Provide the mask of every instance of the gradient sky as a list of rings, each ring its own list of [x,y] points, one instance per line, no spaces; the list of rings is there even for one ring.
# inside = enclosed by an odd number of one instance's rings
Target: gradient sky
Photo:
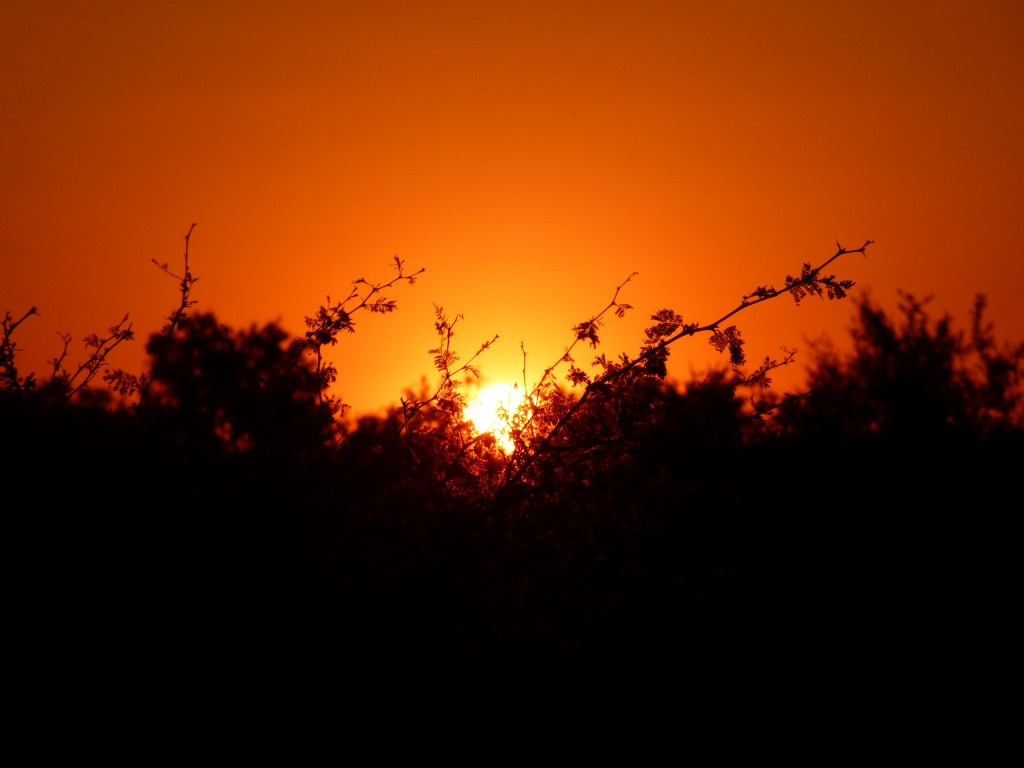
[[[150,262],[180,264],[185,234],[195,221],[190,250],[198,306],[236,328],[276,320],[297,335],[320,303],[346,294],[353,279],[388,280],[394,255],[426,271],[416,285],[397,289],[398,313],[358,318],[357,333],[338,345],[339,393],[359,413],[390,405],[425,376],[433,384],[434,303],[462,316],[456,338],[464,358],[497,333],[501,338],[480,362],[488,382],[521,379],[525,344],[528,379],[538,376],[572,340],[571,326],[602,309],[626,275],[640,273],[619,297],[636,309],[605,327],[603,351],[634,353],[651,313],[668,306],[690,321],[716,320],[759,284],[779,284],[802,265],[873,239],[868,255],[843,257],[833,270],[891,308],[902,290],[933,298],[932,308],[966,323],[975,293],[985,293],[999,338],[1024,338],[1024,193],[1024,2],[1004,2],[560,2],[257,2],[4,0],[0,5],[0,238],[0,311],[40,310],[17,331],[23,367],[39,369],[62,348],[57,331],[75,335],[70,363],[84,358],[79,341],[130,314],[140,338],[114,354],[114,364],[142,371],[144,340],[176,305],[176,284]],[[853,311],[851,302],[794,302],[784,297],[737,316],[751,363],[795,346],[806,361],[810,340],[826,336],[844,344]],[[702,337],[675,344],[670,372],[680,380],[720,359]]]

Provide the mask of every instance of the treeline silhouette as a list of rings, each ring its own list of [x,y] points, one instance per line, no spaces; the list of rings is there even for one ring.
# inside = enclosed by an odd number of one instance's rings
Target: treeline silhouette
[[[940,698],[996,674],[1016,595],[1012,528],[1024,442],[1024,344],[998,344],[979,298],[967,333],[927,315],[927,302],[906,294],[895,316],[860,296],[849,351],[813,349],[804,393],[778,396],[769,389],[774,360],[745,375],[741,335],[733,326],[688,324],[668,309],[655,314],[639,356],[596,357],[593,374],[575,365],[573,346],[596,346],[604,312],[624,313],[618,289],[605,311],[573,328],[575,342],[507,422],[517,447],[509,453],[461,419],[463,375],[474,373],[476,356],[461,366],[452,341],[456,324],[437,308],[437,390],[404,395],[387,415],[347,421],[341,401],[327,394],[338,376],[321,350],[353,328],[353,311],[391,312],[387,289],[410,278],[396,259],[398,278],[382,285],[358,281],[347,302],[325,303],[299,339],[274,324],[235,330],[192,308],[187,242],[180,306],[147,344],[151,368],[138,376],[108,368],[105,351],[131,328],[124,322],[88,345],[100,358],[83,376],[105,378],[108,387],[82,386],[59,358],[45,383],[17,371],[14,318],[5,320],[0,395],[2,494],[14,588],[11,657],[35,692],[113,688],[141,696],[167,690],[265,691],[312,685],[365,706],[584,707],[698,706],[709,696],[730,697],[741,687],[818,696],[858,692],[884,708],[903,696]],[[665,381],[669,343],[704,330],[731,363],[678,386]],[[739,308],[779,295],[843,297],[851,286],[807,266],[781,290],[762,285]]]

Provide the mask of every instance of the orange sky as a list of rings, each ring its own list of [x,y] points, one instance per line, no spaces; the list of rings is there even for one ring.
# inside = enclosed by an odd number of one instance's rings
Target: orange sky
[[[732,308],[743,294],[832,255],[837,240],[853,248],[873,238],[867,257],[849,256],[834,266],[886,306],[895,306],[898,289],[935,296],[933,307],[966,322],[974,294],[986,293],[1000,338],[1024,339],[1024,239],[1021,234],[1024,168],[1024,4],[1017,2],[513,2],[191,2],[5,0],[0,6],[0,81],[5,105],[0,127],[0,310],[41,312],[18,330],[23,366],[39,368],[61,349],[57,331],[75,334],[72,362],[83,357],[79,339],[130,314],[140,339],[115,353],[114,364],[141,371],[144,341],[176,304],[176,285],[149,260],[180,264],[185,232],[197,222],[190,246],[197,304],[235,327],[276,320],[296,334],[326,296],[343,297],[352,279],[387,280],[394,254],[427,272],[416,285],[397,290],[398,314],[360,318],[357,332],[339,345],[340,394],[359,413],[392,404],[425,374],[432,383],[433,303],[463,317],[456,340],[465,356],[496,333],[501,339],[480,361],[488,381],[520,378],[524,342],[529,376],[537,376],[571,340],[570,327],[601,309],[630,271],[640,273],[620,297],[637,309],[606,327],[605,352],[636,352],[650,313],[669,306],[689,321],[709,322]],[[852,304],[779,300],[736,317],[752,363],[823,335],[845,342]],[[717,358],[702,338],[677,343],[670,372],[681,378]]]

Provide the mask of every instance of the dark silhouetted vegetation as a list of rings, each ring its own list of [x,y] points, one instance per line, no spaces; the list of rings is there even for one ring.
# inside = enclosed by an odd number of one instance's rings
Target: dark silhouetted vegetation
[[[515,449],[509,452],[462,418],[466,386],[494,337],[462,362],[453,339],[459,319],[437,307],[436,387],[404,394],[386,416],[348,419],[325,349],[354,329],[353,315],[392,313],[394,290],[415,280],[398,258],[390,282],[356,281],[346,299],[321,305],[298,338],[274,324],[234,330],[194,308],[187,238],[181,277],[179,304],[146,345],[151,367],[138,375],[110,367],[109,355],[132,335],[127,317],[104,338],[87,337],[88,361],[74,371],[65,368],[66,346],[44,381],[17,369],[16,331],[34,312],[6,316],[0,348],[1,490],[15,583],[15,662],[31,671],[35,692],[94,685],[149,697],[170,689],[220,687],[234,694],[313,687],[367,706],[531,707],[549,713],[565,706],[621,709],[702,707],[751,692],[866,697],[881,709],[906,696],[936,702],[996,669],[1015,584],[1008,535],[1022,453],[1024,345],[999,345],[979,299],[966,335],[948,318],[932,321],[924,303],[906,294],[896,318],[859,296],[849,353],[819,347],[809,363],[806,392],[780,398],[771,391],[771,371],[794,360],[792,352],[749,371],[735,314],[777,297],[843,299],[854,285],[822,271],[851,249],[785,279],[784,289],[761,285],[713,323],[687,322],[670,308],[656,311],[635,356],[598,353],[604,320],[633,309],[619,300],[627,279],[600,313],[574,326],[566,353],[540,374],[519,410],[505,415]],[[722,367],[678,386],[666,382],[667,360],[675,342],[702,334],[728,358]],[[576,360],[589,347],[593,366]]]

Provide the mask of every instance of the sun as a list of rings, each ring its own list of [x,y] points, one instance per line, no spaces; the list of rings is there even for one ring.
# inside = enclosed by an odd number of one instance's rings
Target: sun
[[[481,389],[475,398],[465,406],[464,420],[472,422],[477,434],[489,433],[493,434],[499,446],[507,453],[514,449],[514,445],[510,437],[507,425],[502,418],[502,414],[513,414],[525,398],[523,389],[516,384],[494,384]]]

